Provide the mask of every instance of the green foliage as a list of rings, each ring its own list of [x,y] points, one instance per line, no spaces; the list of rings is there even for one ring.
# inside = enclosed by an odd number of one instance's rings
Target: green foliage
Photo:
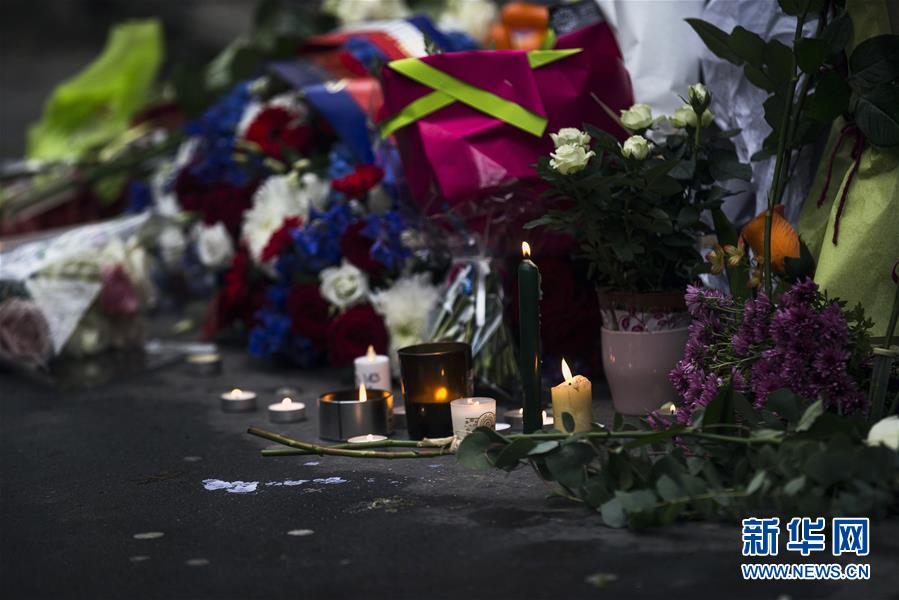
[[[163,59],[164,49],[161,24],[155,19],[122,23],[112,28],[102,54],[78,74],[57,86],[45,104],[42,119],[29,129],[27,156],[31,159],[51,160],[80,158],[82,154],[112,140],[127,129],[131,118],[146,102]]]
[[[664,525],[680,519],[713,519],[736,520],[754,512],[789,515],[853,515],[881,517],[896,509],[899,490],[899,453],[882,446],[871,447],[863,442],[868,427],[864,422],[825,412],[820,400],[808,404],[787,390],[773,392],[765,408],[753,408],[741,394],[726,390],[711,402],[699,422],[691,427],[673,425],[656,431],[646,426],[567,435],[563,433],[500,436],[488,428],[479,429],[464,439],[457,453],[460,462],[475,469],[498,468],[508,471],[529,464],[544,480],[558,485],[560,493],[597,511],[607,526],[637,528]]]
[[[537,171],[552,187],[547,196],[557,203],[545,215],[527,224],[526,228],[546,226],[570,234],[578,243],[579,253],[588,262],[588,272],[599,286],[625,292],[652,292],[681,289],[707,267],[695,246],[697,237],[711,230],[700,218],[705,210],[718,208],[729,192],[714,182],[732,179],[748,180],[751,175],[748,165],[741,164],[728,138],[733,132],[715,134],[709,129],[688,127],[666,136],[643,161],[626,157],[616,139],[606,132],[585,124],[596,155],[581,172],[562,174],[551,167],[548,158],[540,159]]]

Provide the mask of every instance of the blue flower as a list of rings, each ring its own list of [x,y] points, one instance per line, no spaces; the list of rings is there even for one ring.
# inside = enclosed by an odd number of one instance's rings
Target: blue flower
[[[370,253],[371,258],[384,265],[387,269],[395,272],[400,270],[404,262],[411,254],[409,250],[402,242],[402,234],[406,227],[398,211],[389,211],[380,216],[372,215],[367,218],[365,227],[362,231],[363,235],[374,240]]]
[[[151,207],[153,203],[153,196],[151,188],[146,182],[140,181],[133,181],[128,185],[127,192],[127,202],[128,200],[127,212],[132,213],[139,213]]]
[[[250,354],[259,358],[266,358],[276,354],[289,342],[291,324],[290,319],[284,315],[267,308],[257,311],[256,315],[260,322],[250,333],[249,344],[249,350]]]
[[[340,240],[352,217],[349,207],[345,204],[336,203],[324,213],[311,210],[308,225],[293,232],[300,268],[307,273],[317,273],[325,268],[339,264],[342,255],[340,245]]]
[[[191,172],[206,182],[222,181],[237,186],[243,186],[250,180],[246,170],[233,159],[237,127],[248,103],[252,97],[249,90],[249,82],[241,82],[221,98],[200,117],[188,123],[185,127],[186,133],[200,139],[201,159],[191,166]]]
[[[353,172],[354,169],[353,165],[354,161],[353,154],[345,144],[338,142],[333,145],[329,155],[328,178],[332,180],[339,179]]]

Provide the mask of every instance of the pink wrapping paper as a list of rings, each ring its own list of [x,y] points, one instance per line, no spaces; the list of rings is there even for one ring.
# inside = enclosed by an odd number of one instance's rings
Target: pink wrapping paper
[[[564,127],[579,127],[588,122],[622,137],[626,135],[591,96],[591,92],[616,112],[628,108],[633,102],[630,80],[611,30],[605,22],[580,29],[558,39],[555,49],[580,48],[584,51],[535,69],[530,68],[525,51],[474,51],[433,55],[421,59],[427,64],[459,79],[504,98],[548,119],[544,134],[539,138],[457,101],[398,130],[394,135],[403,160],[405,175],[414,198],[430,214],[483,196],[513,182],[537,182],[534,166],[540,156],[548,155],[554,147],[548,134]],[[381,120],[391,117],[412,102],[434,90],[384,67],[384,104],[380,112]]]

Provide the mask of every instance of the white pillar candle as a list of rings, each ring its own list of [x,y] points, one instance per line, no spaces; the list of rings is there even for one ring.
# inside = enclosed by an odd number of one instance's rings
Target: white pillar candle
[[[284,397],[281,402],[273,403],[268,406],[268,412],[271,423],[284,423],[300,421],[305,419],[305,404],[301,402],[297,402],[289,397]]]
[[[221,406],[224,411],[231,412],[241,412],[256,410],[256,393],[248,390],[243,390],[236,388],[221,395]]]
[[[388,356],[376,354],[373,346],[369,346],[366,355],[354,359],[356,386],[364,384],[367,389],[373,389],[391,391],[391,379],[390,362]]]
[[[565,381],[551,389],[555,429],[567,433],[591,431],[593,417],[592,412],[592,383],[586,377],[579,375],[572,376],[570,369],[566,362],[563,358],[562,363],[562,371]],[[570,414],[573,420],[574,427],[572,431],[566,431],[564,413]]]
[[[463,398],[451,401],[450,405],[454,434],[460,440],[480,426],[494,428],[496,421],[496,400],[489,398],[480,397],[478,398]]]

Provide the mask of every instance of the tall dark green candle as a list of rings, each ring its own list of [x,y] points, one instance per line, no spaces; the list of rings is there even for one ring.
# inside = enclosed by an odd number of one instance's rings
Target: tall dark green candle
[[[523,258],[518,270],[520,366],[523,390],[523,431],[528,434],[542,428],[542,416],[541,371],[542,367],[539,304],[541,292],[540,287],[540,272],[536,265],[530,258],[530,248],[527,242],[522,242]]]

